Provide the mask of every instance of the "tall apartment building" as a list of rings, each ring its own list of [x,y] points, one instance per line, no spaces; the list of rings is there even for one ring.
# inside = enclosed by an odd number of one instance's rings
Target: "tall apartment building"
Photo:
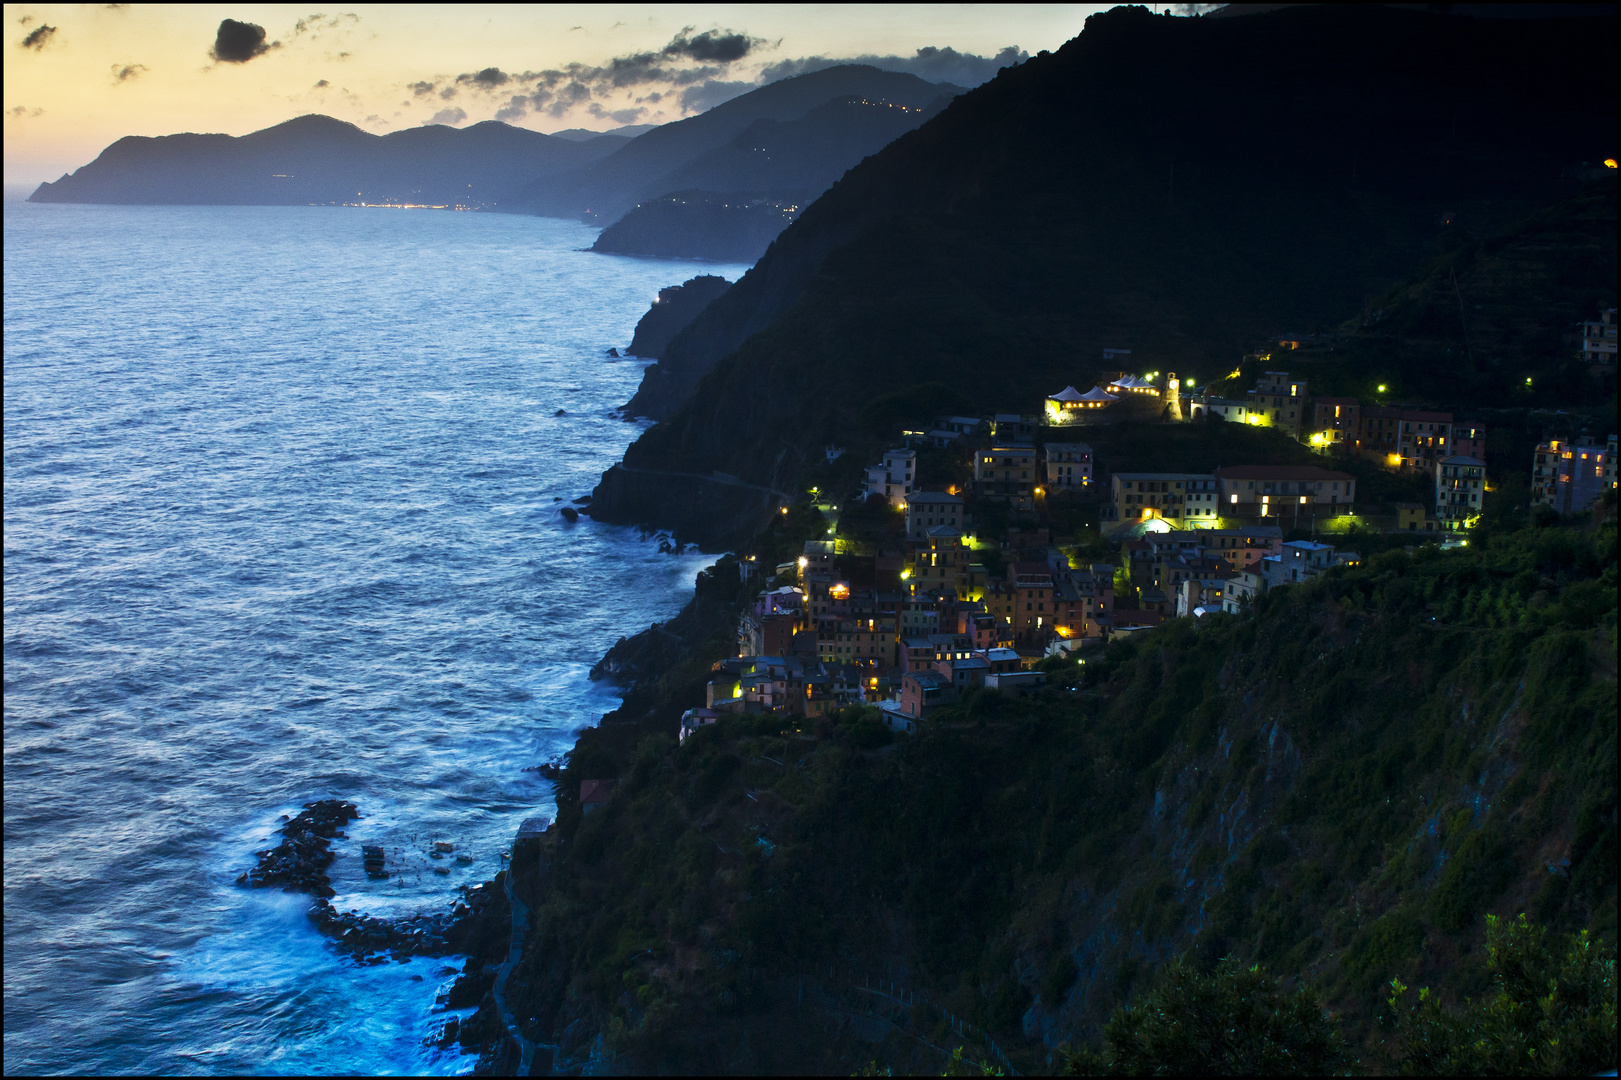
[[[975,454],[974,484],[981,496],[1011,502],[1020,508],[1031,509],[1037,479],[1036,450],[1033,445],[998,443]]]
[[[1436,516],[1444,529],[1459,529],[1469,527],[1472,520],[1480,515],[1485,491],[1485,464],[1477,459],[1459,454],[1440,459],[1435,466],[1435,484]]]
[[[1532,505],[1550,507],[1564,515],[1588,509],[1603,491],[1617,488],[1617,435],[1611,435],[1605,444],[1551,440],[1538,446],[1533,457]]]
[[[1599,321],[1583,322],[1582,327],[1582,345],[1583,359],[1590,363],[1604,363],[1614,366],[1617,362],[1617,337],[1616,308],[1604,310]]]
[[[1178,527],[1213,526],[1220,511],[1217,478],[1211,474],[1155,473],[1115,473],[1111,479],[1111,516],[1118,521],[1134,521],[1161,518]]]

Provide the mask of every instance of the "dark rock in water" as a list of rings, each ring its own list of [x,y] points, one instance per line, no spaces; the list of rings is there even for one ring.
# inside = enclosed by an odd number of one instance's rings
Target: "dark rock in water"
[[[283,841],[274,848],[259,852],[257,865],[246,873],[243,883],[255,888],[278,885],[286,891],[311,893],[320,896],[333,896],[326,870],[336,856],[330,851],[330,840],[339,833],[343,824],[359,816],[357,806],[343,800],[323,800],[307,804],[302,812],[282,827]]]
[[[616,347],[610,347],[607,351],[606,356],[613,358],[618,358],[620,355]]]
[[[561,417],[566,415],[566,410],[559,408],[554,412],[553,417]]]
[[[554,497],[552,502],[560,502],[562,501],[562,497]]]
[[[592,502],[592,496],[588,495],[577,497],[572,501],[576,504],[588,504]]]
[[[579,517],[579,512],[571,506],[564,506],[560,512],[565,519],[570,522],[576,522]]]
[[[683,329],[710,303],[728,290],[731,286],[724,278],[713,275],[704,275],[687,280],[684,284],[661,289],[655,302],[638,323],[629,351],[631,355],[648,358],[659,358],[676,334]]]

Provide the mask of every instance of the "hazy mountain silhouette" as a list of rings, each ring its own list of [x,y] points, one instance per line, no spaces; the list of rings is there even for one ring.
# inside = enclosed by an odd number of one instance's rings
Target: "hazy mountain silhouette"
[[[727,146],[759,121],[792,122],[831,102],[853,98],[898,107],[888,111],[898,117],[916,116],[899,110],[926,108],[941,97],[962,93],[962,88],[863,65],[842,65],[773,83],[732,99],[701,114],[651,130],[615,152],[573,172],[537,180],[507,206],[550,216],[578,218],[604,223],[615,221],[639,202],[677,190],[700,187],[713,191],[742,191],[767,185],[775,190],[818,190],[816,178],[827,171],[809,162],[801,162],[802,180],[784,159],[769,185],[751,184],[741,175],[731,174],[743,164],[725,153],[700,167],[700,158]],[[850,122],[852,145],[869,145],[876,119],[847,110],[832,115]],[[837,125],[825,130],[815,122],[803,131],[822,139],[837,135]],[[695,183],[691,168],[706,174],[705,182]]]
[[[592,251],[754,263],[794,217],[852,166],[937,113],[952,99],[944,94],[924,107],[897,105],[853,97],[827,102],[794,121],[756,120],[728,144],[708,151],[666,176],[662,182],[681,186],[679,190],[643,201],[599,235]]]
[[[88,165],[36,190],[30,201],[141,204],[232,204],[275,205],[364,201],[491,204],[536,176],[576,168],[627,145],[624,137],[602,136],[585,142],[554,137],[491,121],[461,129],[434,124],[379,136],[328,116],[308,115],[240,137],[217,134],[181,134],[153,138],[132,136],[118,140]]]

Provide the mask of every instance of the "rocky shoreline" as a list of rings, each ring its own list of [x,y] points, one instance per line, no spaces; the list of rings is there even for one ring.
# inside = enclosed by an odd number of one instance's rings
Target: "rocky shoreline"
[[[463,890],[463,898],[446,911],[385,918],[362,914],[359,910],[340,911],[330,901],[336,894],[327,871],[337,854],[330,849],[333,839],[346,839],[342,827],[361,816],[355,803],[330,798],[305,804],[301,813],[287,821],[280,830],[283,839],[277,846],[257,852],[257,864],[237,878],[237,884],[252,888],[280,887],[282,891],[315,896],[307,916],[320,932],[332,939],[338,949],[360,964],[400,963],[414,956],[444,956],[468,953],[496,922],[503,929],[509,919],[501,876],[490,882]]]

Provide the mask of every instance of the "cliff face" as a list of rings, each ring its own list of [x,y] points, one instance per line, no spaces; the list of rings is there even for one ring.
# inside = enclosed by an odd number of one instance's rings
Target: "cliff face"
[[[941,115],[857,166],[805,211],[743,279],[678,335],[634,401],[635,411],[664,419],[627,453],[627,464],[700,473],[718,469],[790,491],[818,445],[884,435],[863,430],[863,402],[937,383],[1001,411],[1030,411],[1047,391],[1097,376],[1104,346],[1132,347],[1143,365],[1208,380],[1268,335],[1336,326],[1431,259],[1450,216],[1462,216],[1483,236],[1577,190],[1567,165],[1603,158],[1614,125],[1615,59],[1569,65],[1570,38],[1614,32],[1614,19],[1504,21],[1371,8],[1297,7],[1240,19],[1170,19],[1127,7],[1091,18],[1083,35],[955,100]]]
[[[1355,1043],[1378,1038],[1371,1020],[1392,976],[1454,999],[1481,992],[1483,915],[1523,912],[1561,932],[1585,927],[1607,941],[1616,935],[1614,524],[1594,531],[1532,530],[1496,538],[1488,552],[1391,554],[1264,597],[1253,617],[1218,616],[1196,628],[1185,620],[1115,645],[1085,666],[1049,663],[1049,688],[1023,699],[982,692],[927,719],[920,734],[895,740],[861,709],[813,722],[737,716],[688,738],[584,739],[562,780],[550,870],[509,992],[532,1040],[557,1045],[566,1060],[615,1058],[618,1071],[853,1070],[872,1058],[899,1067],[917,1039],[999,1045],[1024,1072],[1049,1067],[1054,1046],[1091,1037],[1110,1010],[1147,984],[1164,960],[1188,952],[1201,965],[1227,955],[1317,984]],[[611,802],[585,818],[574,795],[581,777],[620,777]],[[839,991],[893,982],[909,1004],[878,1024],[876,998]],[[944,1009],[983,1031],[961,1035],[937,1026]]]
[[[600,234],[590,249],[598,252],[672,258],[695,258],[720,262],[753,263],[796,215],[800,199],[773,193],[760,194],[686,190],[675,192],[641,203]]]
[[[634,356],[656,358],[662,355],[672,337],[694,319],[706,306],[725,292],[731,286],[725,279],[714,275],[699,275],[682,284],[661,289],[653,305],[637,324],[629,351]]]

